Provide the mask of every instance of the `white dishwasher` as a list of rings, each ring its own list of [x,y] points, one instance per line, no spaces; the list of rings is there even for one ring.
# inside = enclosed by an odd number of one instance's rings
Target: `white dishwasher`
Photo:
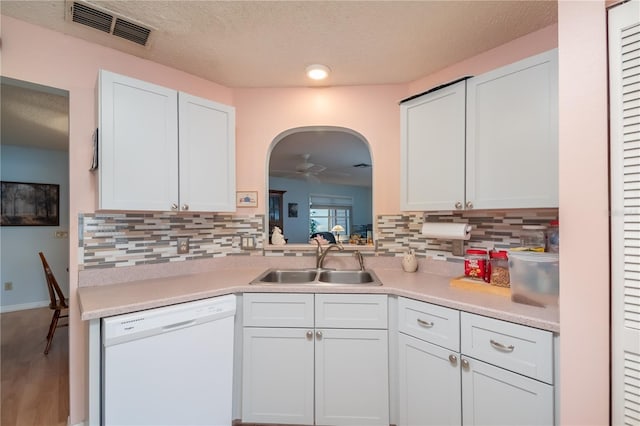
[[[102,319],[102,424],[106,426],[179,425],[194,425],[229,426],[232,420],[232,395],[234,320],[236,301],[234,294],[106,318]]]

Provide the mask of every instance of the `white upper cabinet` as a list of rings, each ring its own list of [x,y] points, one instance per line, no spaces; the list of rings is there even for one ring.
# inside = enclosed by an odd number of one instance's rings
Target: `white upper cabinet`
[[[207,211],[235,211],[235,112],[233,107],[179,92],[178,104],[179,130],[179,164],[180,176],[179,194],[181,210]]]
[[[453,210],[457,204],[461,207],[465,196],[464,180],[465,174],[465,110],[466,82],[462,81],[455,84],[419,97],[401,104],[401,142],[401,208],[408,211],[433,210]]]
[[[132,78],[101,70],[99,76],[99,106],[98,110],[99,136],[98,209],[109,210],[177,211],[235,211],[235,115],[234,108]]]
[[[466,192],[467,200],[475,209],[506,208],[541,208],[558,206],[558,115],[557,50],[551,50],[468,80],[467,93],[467,113]]]
[[[557,49],[546,52],[406,101],[401,104],[401,209],[408,211],[558,207],[558,118]]]
[[[169,89],[102,70],[99,75],[99,149],[98,192],[100,209],[127,210],[170,210],[171,202],[178,202],[178,129],[177,92]]]

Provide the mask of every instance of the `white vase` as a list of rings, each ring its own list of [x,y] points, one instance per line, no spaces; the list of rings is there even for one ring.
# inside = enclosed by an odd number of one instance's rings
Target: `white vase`
[[[418,263],[414,253],[413,254],[413,250],[412,250],[407,254],[405,254],[402,260],[402,267],[405,272],[414,272],[416,271],[418,267]]]

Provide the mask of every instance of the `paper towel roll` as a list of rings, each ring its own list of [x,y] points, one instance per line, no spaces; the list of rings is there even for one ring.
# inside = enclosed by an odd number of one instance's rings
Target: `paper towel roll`
[[[429,238],[452,240],[469,240],[472,226],[466,223],[443,223],[425,222],[422,227],[422,234]]]

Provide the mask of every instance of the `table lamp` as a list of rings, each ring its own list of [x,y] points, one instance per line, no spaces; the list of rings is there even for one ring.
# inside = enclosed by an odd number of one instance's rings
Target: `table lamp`
[[[340,225],[335,225],[332,229],[331,231],[336,235],[336,239],[338,244],[340,243],[340,232],[344,232],[346,230]]]

